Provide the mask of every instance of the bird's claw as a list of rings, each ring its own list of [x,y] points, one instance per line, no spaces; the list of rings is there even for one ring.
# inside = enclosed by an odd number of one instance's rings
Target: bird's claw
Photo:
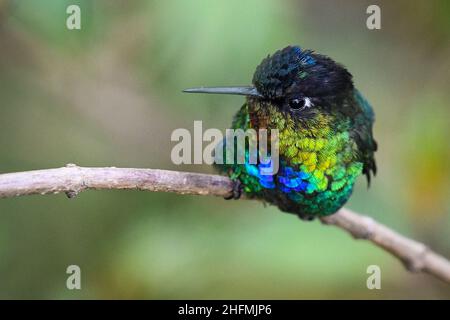
[[[312,221],[316,218],[315,217],[311,215],[299,214],[298,215],[298,216],[301,220],[306,221]]]
[[[233,199],[236,200],[240,198],[242,194],[243,188],[243,186],[240,180],[234,180],[233,182],[233,186],[231,194],[228,196],[224,197],[225,200],[229,200]]]

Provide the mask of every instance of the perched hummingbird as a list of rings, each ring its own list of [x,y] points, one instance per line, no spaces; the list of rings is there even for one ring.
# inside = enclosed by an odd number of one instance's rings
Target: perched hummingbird
[[[265,163],[224,164],[219,166],[220,170],[226,173],[236,182],[232,198],[239,198],[243,190],[247,197],[260,199],[277,206],[283,211],[296,214],[301,218],[309,220],[318,217],[333,214],[343,206],[351,195],[356,178],[362,173],[366,175],[369,185],[371,175],[376,173],[374,154],[377,148],[372,132],[374,113],[370,105],[353,85],[352,76],[345,68],[328,57],[297,46],[288,46],[263,60],[257,68],[253,77],[253,86],[237,87],[202,87],[183,90],[192,93],[212,93],[246,95],[246,101],[235,116],[232,125],[232,129],[279,129],[279,171],[273,175],[262,175],[261,170]]]

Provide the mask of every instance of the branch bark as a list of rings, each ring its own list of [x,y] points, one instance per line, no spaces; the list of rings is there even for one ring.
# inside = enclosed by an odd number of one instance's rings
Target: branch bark
[[[65,167],[52,169],[13,173],[0,174],[0,198],[5,198],[36,194],[46,195],[64,192],[70,199],[85,190],[119,189],[123,190],[127,189],[149,191],[172,192],[180,194],[226,196],[231,195],[233,183],[229,178],[223,176],[184,172],[150,169],[117,168],[113,167],[103,168],[95,168],[79,167],[73,164],[69,164]],[[366,216],[361,215],[344,208],[333,215],[321,218],[322,223],[336,226],[348,232],[356,239],[366,239],[390,253],[401,261],[409,271],[428,273],[450,284],[450,262],[442,256],[435,253],[424,244],[408,238]]]

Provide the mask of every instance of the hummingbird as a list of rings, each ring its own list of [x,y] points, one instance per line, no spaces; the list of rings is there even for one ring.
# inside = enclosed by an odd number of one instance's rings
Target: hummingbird
[[[371,175],[376,175],[376,166],[374,154],[377,149],[377,144],[373,137],[374,112],[370,104],[354,86],[351,74],[346,68],[329,57],[298,46],[288,46],[266,57],[256,68],[251,86],[213,87],[200,87],[183,90],[189,93],[232,94],[245,96],[245,102],[235,115],[232,124],[232,129],[277,129],[279,133],[279,170],[273,175],[262,174],[262,168],[268,164],[262,162],[252,163],[216,165],[221,173],[228,174],[235,184],[230,198],[238,199],[243,193],[249,198],[255,198],[276,206],[282,211],[298,215],[301,219],[308,220],[333,214],[343,207],[350,197],[357,177],[364,173],[370,186]]]

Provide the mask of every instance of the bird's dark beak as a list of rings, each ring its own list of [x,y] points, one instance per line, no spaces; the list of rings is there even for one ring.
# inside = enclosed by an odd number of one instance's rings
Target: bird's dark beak
[[[183,90],[183,92],[190,93],[197,93],[218,94],[222,94],[241,95],[257,97],[262,97],[262,95],[258,92],[256,88],[252,86],[237,86],[231,87],[203,87],[191,88]]]

